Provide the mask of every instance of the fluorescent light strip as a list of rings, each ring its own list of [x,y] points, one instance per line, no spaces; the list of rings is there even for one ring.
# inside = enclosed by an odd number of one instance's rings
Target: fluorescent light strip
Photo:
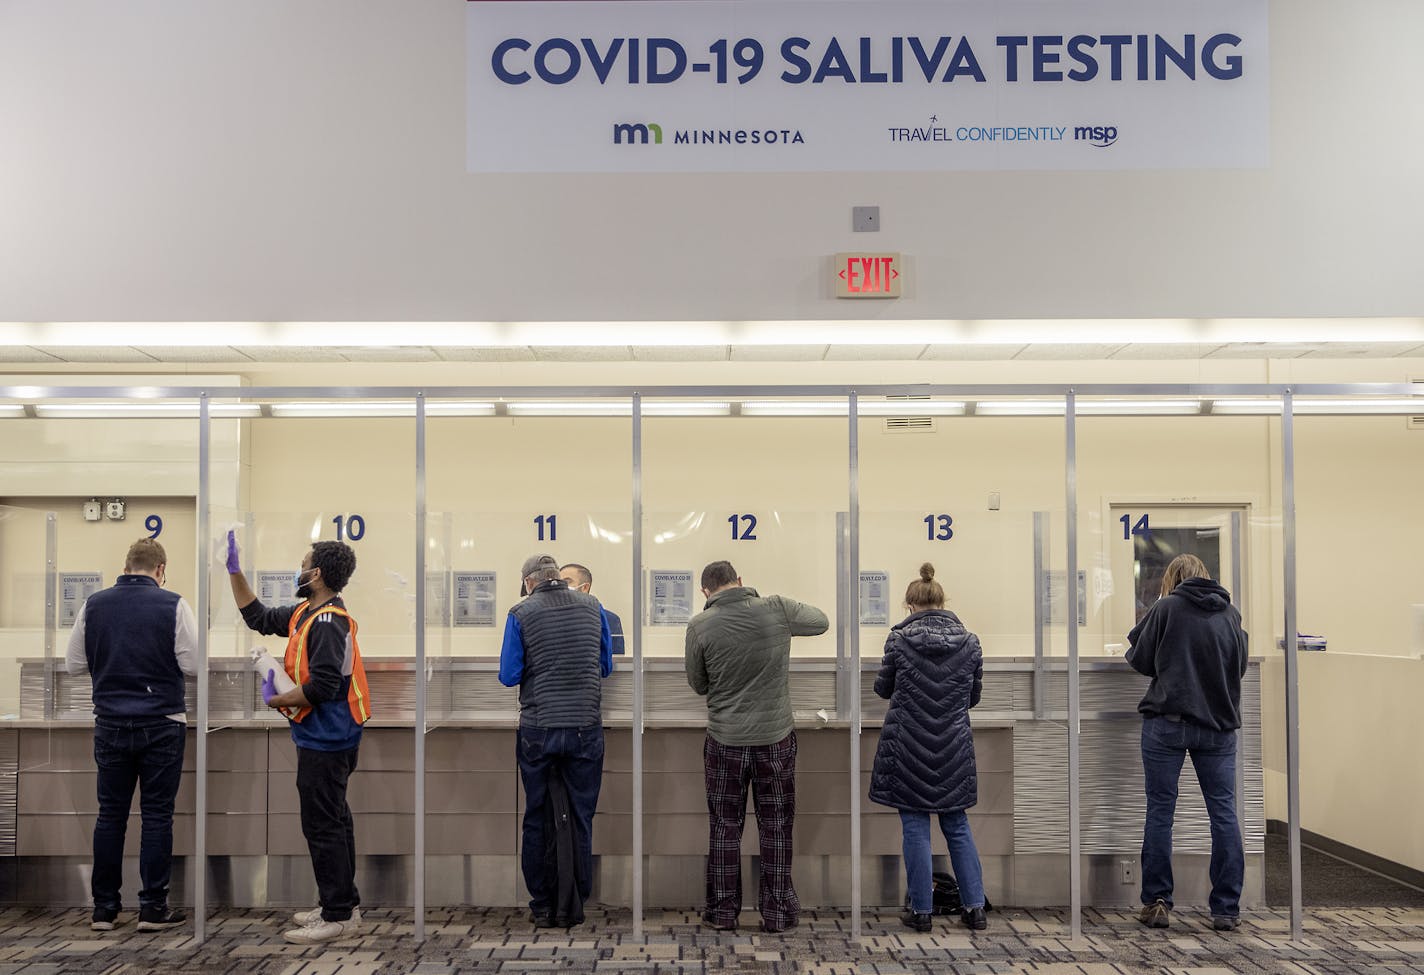
[[[1201,413],[1201,401],[1194,398],[1189,399],[1138,399],[1104,400],[1080,399],[1075,402],[1075,412],[1081,415],[1193,415]]]
[[[35,404],[35,415],[42,418],[82,418],[93,419],[116,418],[198,418],[200,410],[197,403],[131,402],[105,402],[98,401],[85,403]],[[260,414],[260,405],[253,403],[211,403],[209,409],[210,417],[217,418],[252,417]]]
[[[0,417],[11,418],[25,417],[25,408],[23,404],[0,404]]]
[[[509,402],[506,406],[506,411],[509,415],[520,416],[631,416],[632,408],[630,401],[571,401],[535,401]]]
[[[731,414],[731,404],[726,401],[676,401],[670,400],[649,402],[645,400],[641,407],[643,415],[658,416],[726,416]]]
[[[985,416],[1041,416],[1064,415],[1066,409],[1065,402],[1060,400],[987,400],[976,402],[974,414]]]
[[[414,417],[416,412],[415,402],[407,400],[389,401],[345,401],[334,400],[306,402],[300,401],[271,403],[271,412],[274,417],[291,418],[348,417]],[[426,415],[443,416],[489,416],[495,414],[495,404],[486,402],[432,401],[427,403]]]
[[[966,403],[959,401],[913,399],[895,400],[862,400],[857,403],[857,414],[867,416],[948,416],[962,415],[966,414]]]
[[[740,413],[745,416],[848,416],[848,402],[843,399],[838,400],[788,400],[746,401],[741,404]]]

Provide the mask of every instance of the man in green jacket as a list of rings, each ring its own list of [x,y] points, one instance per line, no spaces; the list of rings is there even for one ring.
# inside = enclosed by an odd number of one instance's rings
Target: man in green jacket
[[[760,846],[759,908],[764,932],[780,932],[796,926],[800,908],[791,877],[797,743],[789,693],[790,637],[822,634],[828,627],[828,617],[819,609],[783,596],[762,597],[744,584],[729,561],[717,561],[704,567],[700,587],[707,600],[705,609],[688,623],[685,648],[686,676],[695,693],[707,696],[708,728],[703,750],[710,833],[706,878],[707,900],[702,921],[718,930],[735,930],[741,908],[740,851],[749,783],[753,788]]]

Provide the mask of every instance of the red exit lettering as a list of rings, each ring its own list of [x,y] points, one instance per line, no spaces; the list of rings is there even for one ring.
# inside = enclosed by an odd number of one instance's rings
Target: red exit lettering
[[[885,293],[891,290],[891,282],[899,273],[892,268],[894,259],[888,256],[868,257],[853,256],[846,259],[846,268],[838,275],[846,280],[848,291],[861,294]]]

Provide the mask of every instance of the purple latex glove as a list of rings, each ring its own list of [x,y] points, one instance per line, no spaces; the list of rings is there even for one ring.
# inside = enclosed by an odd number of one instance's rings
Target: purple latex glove
[[[278,692],[275,685],[275,671],[269,669],[266,677],[262,683],[262,697],[264,705],[270,706],[272,699],[278,695]]]
[[[234,531],[227,532],[227,548],[226,565],[227,571],[231,574],[241,574],[238,549]]]

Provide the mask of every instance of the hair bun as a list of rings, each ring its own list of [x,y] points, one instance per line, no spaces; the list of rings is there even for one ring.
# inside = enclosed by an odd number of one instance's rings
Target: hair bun
[[[933,580],[935,571],[934,567],[931,563],[927,562],[920,567],[920,577],[922,581],[929,582]]]

